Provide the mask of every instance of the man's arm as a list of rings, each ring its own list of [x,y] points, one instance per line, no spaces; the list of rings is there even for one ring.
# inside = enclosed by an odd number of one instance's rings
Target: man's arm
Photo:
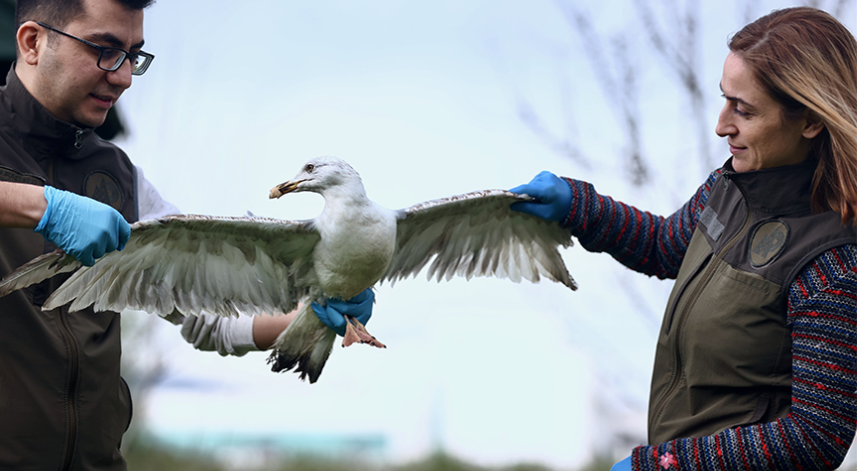
[[[39,186],[8,182],[0,182],[0,227],[28,228],[32,229],[36,227],[44,214],[47,207],[47,201],[44,195],[44,188]]]
[[[130,227],[121,214],[111,207],[89,198],[48,186],[43,187],[9,182],[0,182],[0,227],[26,228],[33,229],[65,252],[75,257],[84,265],[92,266],[95,260],[112,251],[122,249],[130,236]]]
[[[270,348],[280,333],[284,331],[293,320],[297,313],[300,306],[298,308],[287,314],[267,316],[254,316],[252,333],[254,342],[259,350],[266,350]]]

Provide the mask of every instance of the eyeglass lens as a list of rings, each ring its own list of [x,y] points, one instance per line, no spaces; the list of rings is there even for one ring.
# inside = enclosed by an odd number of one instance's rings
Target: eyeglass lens
[[[124,50],[114,48],[106,48],[102,49],[98,64],[102,69],[112,71],[119,69],[127,56]],[[132,56],[132,74],[138,75],[143,73],[147,67],[148,57],[134,53]]]

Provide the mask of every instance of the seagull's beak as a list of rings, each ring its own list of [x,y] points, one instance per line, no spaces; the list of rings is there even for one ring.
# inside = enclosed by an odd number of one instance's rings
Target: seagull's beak
[[[297,190],[299,184],[306,180],[299,180],[297,181],[292,181],[286,182],[277,186],[270,190],[269,197],[271,199],[278,198],[287,193],[293,192]]]

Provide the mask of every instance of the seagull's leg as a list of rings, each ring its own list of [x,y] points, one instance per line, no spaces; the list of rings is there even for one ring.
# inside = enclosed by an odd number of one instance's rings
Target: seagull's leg
[[[373,336],[367,332],[365,328],[356,318],[346,315],[345,317],[347,321],[346,326],[346,332],[341,346],[346,347],[354,343],[360,343],[367,344],[381,348],[387,348],[384,344],[379,341]]]
[[[346,315],[345,317],[346,321],[346,330],[345,334],[343,338],[342,346],[345,347],[349,346],[355,343],[363,343],[363,341],[357,333],[355,328],[351,323],[351,317]]]

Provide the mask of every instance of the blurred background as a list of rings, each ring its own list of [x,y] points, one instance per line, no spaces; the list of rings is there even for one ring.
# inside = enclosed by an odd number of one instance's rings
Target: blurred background
[[[145,12],[145,50],[157,55],[151,69],[120,99],[117,116],[120,126],[114,137],[166,198],[186,213],[234,215],[254,214],[286,219],[314,218],[323,207],[320,196],[301,194],[268,201],[268,189],[294,176],[306,159],[333,154],[350,162],[361,174],[370,198],[392,209],[479,189],[515,187],[544,170],[594,183],[598,191],[659,214],[669,215],[730,155],[713,131],[722,100],[718,86],[730,34],[772,9],[804,4],[828,10],[855,32],[857,16],[856,0],[779,1],[607,0],[439,0],[431,1],[162,0]],[[573,247],[563,254],[581,289],[574,293],[554,283],[519,284],[493,279],[426,281],[423,276],[379,287],[370,329],[389,349],[336,348],[317,384],[302,383],[295,374],[272,374],[262,352],[231,359],[196,351],[182,340],[178,328],[142,312],[123,315],[125,375],[135,391],[135,422],[123,445],[132,469],[331,469],[379,469],[605,469],[645,441],[647,397],[656,335],[671,282],[654,280],[625,269],[609,257]]]

